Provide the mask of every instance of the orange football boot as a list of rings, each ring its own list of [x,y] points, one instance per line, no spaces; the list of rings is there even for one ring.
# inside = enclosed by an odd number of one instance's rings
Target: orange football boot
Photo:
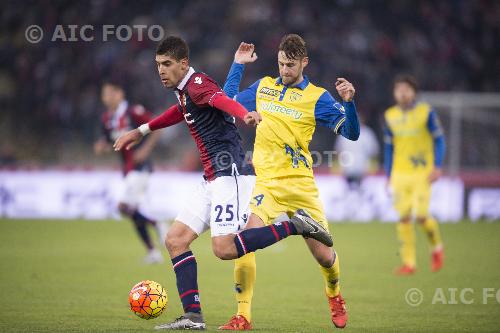
[[[440,270],[442,268],[444,259],[444,252],[442,247],[440,247],[440,248],[433,251],[431,257],[432,257],[432,261],[431,268],[432,272],[436,272]]]
[[[417,268],[406,265],[404,265],[394,271],[395,276],[396,275],[403,276],[413,275],[416,271],[416,269]]]
[[[345,301],[340,294],[335,297],[328,297],[328,300],[331,313],[331,319],[336,328],[343,328],[347,325],[348,316],[345,305]]]
[[[236,331],[252,330],[252,326],[251,324],[244,316],[240,315],[235,315],[229,320],[230,321],[217,329],[222,330],[238,330]]]

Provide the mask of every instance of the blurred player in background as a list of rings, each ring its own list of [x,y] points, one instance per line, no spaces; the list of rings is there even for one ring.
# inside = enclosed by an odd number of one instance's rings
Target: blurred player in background
[[[351,140],[356,140],[359,136],[359,124],[353,99],[355,91],[353,85],[345,79],[338,78],[336,84],[337,91],[343,100],[343,104],[338,103],[326,89],[313,85],[302,72],[308,63],[306,44],[300,35],[291,34],[283,37],[279,46],[277,57],[280,77],[265,76],[240,93],[239,88],[245,64],[253,62],[257,59],[253,44],[241,43],[235,55],[224,89],[228,95],[244,105],[249,110],[257,110],[262,116],[262,121],[257,128],[253,157],[257,178],[251,205],[251,214],[247,228],[253,228],[271,224],[277,218],[284,213],[290,215],[300,207],[308,211],[312,218],[328,230],[329,226],[320,200],[312,169],[312,158],[308,148],[316,126],[325,126]],[[345,327],[348,319],[344,301],[340,293],[339,276],[339,259],[337,254],[332,248],[313,239],[305,239],[309,249],[319,264],[325,283],[325,289],[331,312],[331,319],[335,326],[341,328]],[[229,330],[251,330],[251,304],[256,276],[255,254],[249,254],[236,261],[234,273],[237,293],[238,313],[219,329]]]
[[[184,314],[172,322],[157,326],[156,329],[173,330],[201,330],[207,328],[202,314],[197,278],[197,263],[194,255],[190,248],[191,243],[207,230],[211,229],[213,253],[222,260],[235,259],[255,251],[269,246],[291,235],[300,235],[320,240],[331,246],[332,240],[328,232],[301,210],[297,210],[292,218],[272,225],[243,230],[248,220],[248,209],[255,181],[255,174],[253,166],[247,163],[235,122],[235,116],[241,119],[248,125],[258,125],[261,118],[257,112],[248,112],[244,107],[227,96],[213,79],[203,73],[195,71],[189,64],[189,48],[184,40],[175,36],[171,36],[159,43],[156,52],[156,60],[158,72],[164,87],[172,89],[178,100],[178,104],[173,105],[161,115],[136,129],[128,132],[119,138],[115,144],[115,150],[125,150],[141,141],[142,137],[158,129],[185,122],[198,148],[204,169],[204,179],[177,216],[166,237],[165,243],[170,255],[177,280],[177,288],[184,310]]]
[[[147,227],[149,225],[155,227],[162,243],[167,230],[165,224],[147,217],[139,210],[139,206],[147,190],[149,178],[152,168],[152,163],[150,159],[150,155],[161,133],[156,133],[140,145],[129,151],[122,151],[121,156],[124,181],[121,195],[119,199],[118,208],[121,214],[132,220],[139,236],[149,252],[143,260],[148,264],[163,262],[162,254],[155,246],[149,234]],[[118,83],[109,81],[103,84],[101,92],[101,98],[106,110],[102,116],[102,137],[94,145],[94,152],[99,155],[106,152],[110,152],[112,143],[122,134],[151,120],[153,115],[141,105],[130,105],[126,99],[123,87]]]
[[[400,251],[402,266],[394,272],[399,275],[412,275],[416,269],[415,231],[411,222],[414,215],[425,232],[432,247],[431,268],[434,272],[440,270],[443,264],[443,246],[437,221],[429,213],[429,206],[431,194],[431,184],[442,175],[442,166],[445,153],[445,141],[442,128],[437,114],[430,105],[416,100],[417,82],[412,76],[402,75],[395,78],[393,92],[396,105],[385,111],[384,149],[385,153],[384,167],[387,175],[390,179],[390,185],[393,195],[394,207],[399,214],[400,220],[397,227],[398,235],[401,244]]]

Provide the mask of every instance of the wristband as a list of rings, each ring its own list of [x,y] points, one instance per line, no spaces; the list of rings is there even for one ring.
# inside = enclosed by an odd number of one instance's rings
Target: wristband
[[[144,136],[149,135],[147,134],[151,133],[151,130],[148,123],[145,123],[138,127],[139,132]]]

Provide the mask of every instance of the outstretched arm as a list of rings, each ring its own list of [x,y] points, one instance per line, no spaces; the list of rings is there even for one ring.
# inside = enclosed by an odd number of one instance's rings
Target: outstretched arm
[[[248,44],[242,42],[235,53],[234,60],[227,77],[223,89],[226,94],[229,98],[232,98],[242,104],[247,110],[252,111],[256,110],[256,93],[260,80],[259,80],[246,89],[240,92],[239,89],[244,70],[245,64],[254,62],[258,58],[255,52],[255,48],[253,44]]]
[[[247,125],[251,125],[255,126],[258,125],[262,118],[257,112],[253,111],[249,112],[239,103],[220,93],[211,103],[211,107],[212,106],[233,116],[243,120]]]
[[[183,114],[178,110],[178,105],[174,105],[170,107],[160,115],[156,117],[147,123],[144,124],[133,130],[129,131],[118,138],[115,142],[113,146],[115,151],[118,151],[124,149],[128,150],[139,143],[143,137],[147,135],[153,131],[173,125],[178,123],[184,119]],[[154,139],[158,139],[157,135]]]
[[[240,85],[244,70],[244,66],[245,64],[254,62],[258,58],[255,52],[255,45],[242,42],[239,46],[235,53],[234,57],[234,61],[229,72],[224,85],[223,90],[230,98],[234,98],[239,92],[239,85]]]
[[[230,98],[225,94],[214,80],[204,74],[196,74],[195,80],[188,84],[187,89],[189,96],[194,104],[200,107],[210,107],[215,108],[229,114],[234,117],[242,119],[247,125],[257,125],[260,121],[260,115],[253,111],[254,109],[249,109],[250,113],[241,103]]]

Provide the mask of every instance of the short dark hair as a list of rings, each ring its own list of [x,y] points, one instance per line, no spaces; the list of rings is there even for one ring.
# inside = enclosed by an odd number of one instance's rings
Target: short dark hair
[[[178,61],[185,59],[189,59],[189,48],[186,42],[182,38],[175,36],[168,36],[159,43],[156,50],[156,55],[164,55],[169,56]]]
[[[417,92],[419,87],[416,79],[413,75],[405,74],[400,74],[398,75],[397,75],[393,82],[394,86],[398,83],[405,83],[411,86],[415,92]]]
[[[290,59],[294,59],[298,60],[307,57],[307,51],[306,44],[303,38],[296,34],[286,34],[282,39],[279,46],[279,51],[283,51],[286,57]]]

